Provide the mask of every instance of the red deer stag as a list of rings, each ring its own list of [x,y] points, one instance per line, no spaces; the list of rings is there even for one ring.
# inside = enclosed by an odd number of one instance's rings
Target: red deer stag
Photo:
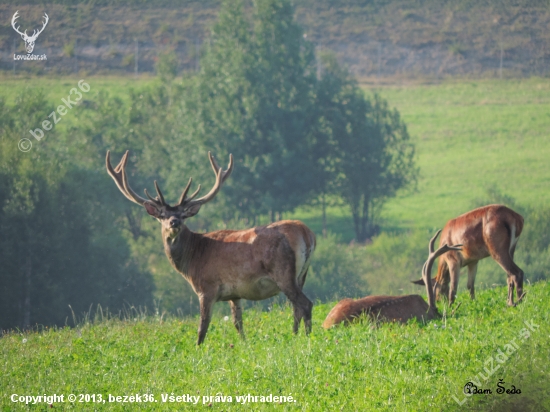
[[[200,325],[198,331],[198,346],[204,341],[210,321],[213,304],[218,301],[230,301],[234,325],[243,338],[241,299],[261,300],[277,295],[281,290],[288,298],[294,307],[294,333],[298,332],[300,321],[304,319],[306,333],[311,332],[312,303],[302,291],[310,261],[315,247],[315,234],[301,222],[287,220],[245,230],[221,230],[204,234],[194,233],[183,222],[198,213],[201,206],[214,198],[233,169],[233,158],[231,154],[228,169],[223,171],[209,152],[209,158],[216,177],[215,184],[207,195],[194,200],[200,189],[200,184],[194,194],[186,197],[192,181],[190,178],[177,204],[173,207],[166,203],[156,181],[155,186],[158,195],[154,198],[145,190],[148,199],[138,196],[129,185],[125,169],[128,159],[128,150],[113,170],[109,150],[106,156],[106,169],[124,196],[135,203],[144,206],[147,212],[161,223],[165,253],[173,267],[191,284],[200,301]]]
[[[434,248],[435,240],[441,231],[440,229],[429,242],[429,256],[422,269],[422,276],[426,281],[427,288],[428,303],[419,295],[391,296],[370,296],[356,300],[350,299],[345,299],[339,302],[329,313],[322,326],[326,329],[343,322],[349,324],[364,314],[368,316],[373,320],[388,321],[398,321],[404,323],[413,318],[420,320],[429,320],[439,316],[436,305],[431,284],[431,271],[433,263],[437,257],[449,251],[459,251],[461,245],[450,246],[444,245],[434,252]]]
[[[447,296],[451,305],[455,301],[460,270],[463,266],[468,266],[468,276],[467,287],[470,292],[471,299],[475,298],[474,285],[478,261],[490,256],[506,271],[508,287],[508,305],[515,306],[513,299],[514,286],[517,290],[518,304],[523,298],[523,272],[513,261],[516,245],[523,228],[523,217],[506,206],[500,205],[487,205],[473,210],[447,222],[442,232],[440,243],[463,243],[462,251],[453,251],[446,254],[439,260],[437,276],[433,279],[436,297]],[[421,285],[425,283],[423,279],[412,282]]]

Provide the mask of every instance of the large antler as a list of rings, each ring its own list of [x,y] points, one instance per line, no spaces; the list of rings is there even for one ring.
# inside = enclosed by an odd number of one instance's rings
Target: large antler
[[[233,157],[231,153],[227,170],[224,171],[218,164],[211,152],[207,152],[213,169],[216,176],[216,181],[209,193],[199,199],[193,200],[195,196],[199,193],[201,186],[200,184],[195,192],[188,198],[186,198],[189,189],[193,178],[190,178],[188,183],[183,192],[178,203],[177,207],[188,208],[195,205],[207,203],[214,198],[227,178],[230,176],[233,168]]]
[[[156,180],[154,183],[157,194],[156,199],[150,196],[145,188],[145,193],[149,199],[142,198],[133,191],[128,182],[125,168],[128,160],[129,151],[127,150],[118,165],[113,169],[110,160],[110,151],[107,151],[106,158],[106,166],[108,174],[112,177],[120,191],[122,192],[124,196],[135,203],[142,205],[146,202],[151,202],[158,206],[167,206]]]
[[[431,272],[433,264],[436,258],[445,253],[452,250],[460,251],[462,244],[451,246],[446,245],[441,246],[438,250],[434,252],[434,245],[437,238],[441,232],[441,228],[432,238],[429,243],[429,256],[423,267],[422,274],[423,279],[426,286],[428,298],[429,309],[434,315],[438,313],[437,308],[435,304],[434,291],[432,286],[431,277]]]
[[[146,202],[151,202],[158,206],[169,206],[165,201],[156,180],[154,183],[157,195],[154,199],[145,188],[148,199],[142,198],[133,191],[129,184],[125,169],[128,159],[129,150],[126,152],[117,166],[113,168],[110,161],[110,151],[107,151],[106,160],[106,165],[107,171],[125,197],[137,204],[142,205]],[[188,192],[193,178],[190,178],[188,183],[184,190],[176,207],[187,208],[198,204],[202,204],[206,203],[214,198],[227,178],[231,174],[233,167],[233,157],[230,153],[230,159],[228,167],[225,171],[220,167],[215,159],[209,151],[208,155],[213,169],[216,175],[216,181],[209,193],[199,199],[193,200],[195,196],[199,193],[201,186],[200,184],[196,191],[188,198],[186,198]]]

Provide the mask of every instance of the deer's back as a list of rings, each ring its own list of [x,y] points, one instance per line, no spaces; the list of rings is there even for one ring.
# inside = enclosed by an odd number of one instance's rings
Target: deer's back
[[[370,317],[374,320],[405,322],[412,318],[423,319],[427,319],[428,305],[420,295],[390,296],[385,296],[370,296],[356,300],[350,299],[345,299],[339,302],[329,313],[323,324],[323,328],[327,329],[335,325],[343,322],[347,324],[354,321],[362,315],[366,315]]]

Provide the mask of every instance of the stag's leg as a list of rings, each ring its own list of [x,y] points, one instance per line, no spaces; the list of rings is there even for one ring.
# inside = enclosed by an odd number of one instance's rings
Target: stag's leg
[[[309,267],[305,271],[304,275],[299,279],[299,284],[300,290],[302,290],[305,283]]]
[[[450,277],[449,272],[448,265],[443,255],[439,258],[438,269],[438,274],[435,279],[432,279],[433,286],[436,300],[446,299],[448,298]]]
[[[277,255],[285,257],[274,262],[273,268],[270,272],[270,276],[276,283],[279,288],[287,297],[293,305],[294,313],[294,321],[293,332],[297,333],[302,319],[304,319],[304,323],[306,334],[311,333],[311,326],[312,310],[313,304],[302,291],[302,285],[297,277],[295,262],[295,258],[289,258],[290,256],[294,257],[294,253],[289,246],[285,238],[280,244],[280,248]]]
[[[279,288],[287,297],[293,305],[294,313],[294,321],[293,332],[297,334],[301,320],[303,317],[306,334],[310,334],[312,326],[311,323],[313,303],[309,300],[296,283],[292,281],[292,284],[279,284]]]
[[[455,300],[458,286],[458,282],[460,273],[460,266],[459,262],[455,261],[448,261],[450,284],[448,295],[449,297],[449,305],[453,304]]]
[[[467,287],[470,292],[471,300],[475,299],[475,289],[474,287],[475,279],[477,271],[477,267],[478,261],[471,263],[468,266],[468,276]]]
[[[238,332],[243,339],[244,339],[244,332],[242,320],[242,311],[241,300],[239,299],[235,299],[230,301],[230,305],[231,309],[233,322]]]
[[[524,296],[523,289],[523,283],[524,273],[521,268],[518,267],[513,260],[513,258],[515,251],[515,244],[510,247],[511,239],[507,229],[503,227],[500,231],[492,231],[491,242],[487,242],[490,246],[489,251],[491,256],[503,269],[507,274],[508,293],[507,304],[510,306],[515,306],[513,299],[514,288],[516,288],[518,300],[518,304]]]
[[[523,292],[523,284],[524,272],[513,262],[517,269],[521,274],[521,279],[517,280],[516,285],[517,294],[518,300],[516,304],[521,302],[521,301],[525,295],[525,292]],[[516,243],[511,247],[510,252],[510,256],[512,260],[513,261],[516,247],[517,243]]]
[[[497,254],[492,258],[507,272],[508,294],[507,304],[510,306],[515,306],[513,299],[514,289],[515,287],[517,292],[518,304],[524,296],[523,289],[523,284],[524,272],[515,264],[510,256],[504,256]]]
[[[215,299],[212,297],[204,295],[199,296],[200,306],[200,323],[198,331],[198,338],[197,345],[202,344],[204,340],[210,323],[213,304],[215,303]]]

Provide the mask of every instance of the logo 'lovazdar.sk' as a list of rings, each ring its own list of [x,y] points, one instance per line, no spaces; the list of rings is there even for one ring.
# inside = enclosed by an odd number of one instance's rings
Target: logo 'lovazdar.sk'
[[[15,31],[20,34],[25,43],[25,47],[28,54],[32,54],[35,44],[35,42],[38,36],[45,28],[49,20],[48,14],[44,13],[44,20],[42,28],[38,30],[33,30],[33,34],[30,36],[27,35],[27,31],[23,32],[19,31],[19,26],[16,27],[16,21],[19,16],[18,11],[13,15],[12,22],[12,26]]]

